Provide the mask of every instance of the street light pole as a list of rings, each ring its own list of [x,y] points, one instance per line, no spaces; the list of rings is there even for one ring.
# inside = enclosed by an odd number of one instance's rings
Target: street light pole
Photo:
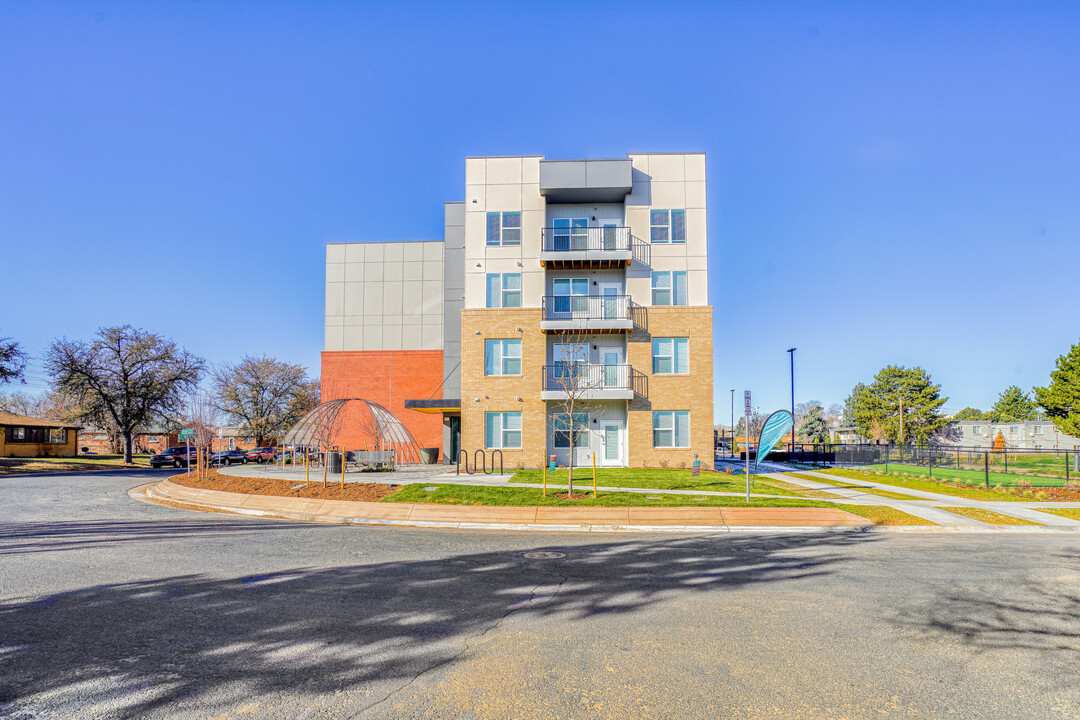
[[[794,353],[797,349],[795,346],[787,350],[790,356],[791,390],[791,412],[793,424],[792,427],[792,436],[791,449],[793,455],[794,453],[795,429],[795,419],[794,415],[795,411],[795,397],[794,374]]]
[[[735,389],[731,389],[731,429],[732,435],[730,448],[732,457],[734,455],[735,430],[734,421],[734,395]]]

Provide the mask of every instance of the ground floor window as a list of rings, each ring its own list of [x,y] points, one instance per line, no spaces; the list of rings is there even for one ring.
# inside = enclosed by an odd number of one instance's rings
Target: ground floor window
[[[584,447],[587,443],[585,437],[588,425],[588,413],[573,413],[573,432],[571,432],[570,414],[566,413],[555,413],[553,417],[553,443],[555,448],[571,448],[571,437],[573,433],[573,443],[575,447]]]
[[[67,430],[63,428],[54,428],[49,430],[49,442],[52,443],[62,444],[67,442]]]
[[[485,446],[489,449],[518,449],[522,448],[521,423],[521,412],[487,412],[485,416]]]
[[[658,448],[689,448],[689,411],[653,411],[653,447]]]

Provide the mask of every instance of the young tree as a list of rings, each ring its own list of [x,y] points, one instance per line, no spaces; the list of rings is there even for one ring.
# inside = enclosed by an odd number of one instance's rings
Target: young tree
[[[1036,387],[1034,391],[1038,405],[1045,410],[1047,415],[1061,432],[1076,437],[1080,437],[1080,342],[1071,347],[1068,353],[1059,357],[1056,362],[1056,369],[1051,372],[1049,384],[1045,387]]]
[[[989,415],[980,410],[970,407],[966,407],[952,416],[951,420],[956,421],[975,421],[989,419]]]
[[[1017,386],[1013,385],[1003,390],[989,412],[990,419],[994,422],[1010,422],[1031,420],[1035,418],[1036,410],[1036,404]]]
[[[215,404],[208,393],[197,390],[193,390],[184,397],[184,405],[177,423],[184,428],[194,430],[194,436],[190,442],[192,450],[202,450],[204,463],[211,453],[213,440],[218,431],[220,416]]]
[[[799,437],[805,441],[819,444],[828,443],[830,436],[828,423],[822,414],[822,408],[818,405],[809,408],[799,428]]]
[[[57,390],[80,399],[79,420],[101,425],[113,422],[123,435],[125,462],[131,463],[133,435],[136,429],[174,414],[181,408],[183,394],[196,388],[205,362],[158,335],[126,325],[101,329],[95,339],[89,342],[63,339],[54,341],[46,356],[46,367]]]
[[[560,397],[553,406],[553,431],[556,439],[560,436],[568,438],[569,448],[568,498],[573,496],[573,481],[575,448],[587,445],[589,429],[588,417],[590,413],[599,411],[600,407],[589,399],[593,391],[604,386],[606,367],[601,365],[589,364],[589,336],[583,333],[564,333],[558,341],[563,354],[554,357],[554,365],[546,372],[545,387],[553,387],[559,391]]]
[[[27,356],[17,342],[8,337],[2,337],[0,341],[0,385],[17,380],[25,382],[24,373],[27,362]]]
[[[876,375],[873,383],[857,396],[854,408],[855,424],[863,435],[872,438],[903,442],[910,438],[920,443],[924,443],[948,422],[939,409],[948,399],[940,397],[940,385],[934,385],[928,373],[920,367],[909,368],[889,365]],[[903,433],[901,433],[901,403],[903,410]]]
[[[257,445],[262,446],[268,438],[280,438],[309,410],[318,404],[318,384],[306,377],[306,368],[282,362],[271,358],[245,356],[239,364],[222,366],[213,373],[213,386],[217,406],[248,435],[254,437]]]

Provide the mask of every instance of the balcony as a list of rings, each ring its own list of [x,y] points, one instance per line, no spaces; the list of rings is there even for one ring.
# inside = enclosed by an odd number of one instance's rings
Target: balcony
[[[628,227],[551,227],[542,229],[542,243],[540,255],[541,265],[550,269],[621,268],[628,266],[632,259],[632,236]]]
[[[646,396],[645,384],[647,379],[643,374],[637,372],[629,365],[608,365],[585,363],[560,363],[553,365],[549,365],[542,368],[541,400],[564,400],[571,396],[578,400],[632,400],[636,394]]]
[[[628,332],[633,329],[630,295],[558,295],[543,297],[541,330],[547,332],[585,331],[599,333],[615,333]]]

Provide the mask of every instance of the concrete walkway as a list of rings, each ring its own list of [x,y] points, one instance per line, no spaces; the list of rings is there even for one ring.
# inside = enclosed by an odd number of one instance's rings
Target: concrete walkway
[[[853,504],[883,505],[945,525],[967,526],[986,526],[987,524],[938,508],[943,507],[967,507],[984,509],[1051,527],[1080,528],[1080,521],[1049,513],[1039,512],[1036,508],[1080,508],[1080,503],[1072,502],[1049,503],[1018,501],[984,501],[903,487],[895,484],[879,483],[869,479],[852,479],[825,473],[799,470],[800,474],[869,489],[875,489],[911,496],[912,500],[897,500],[851,488],[843,488],[828,484],[782,474],[771,474],[767,475],[808,489],[821,490],[840,495]]]

